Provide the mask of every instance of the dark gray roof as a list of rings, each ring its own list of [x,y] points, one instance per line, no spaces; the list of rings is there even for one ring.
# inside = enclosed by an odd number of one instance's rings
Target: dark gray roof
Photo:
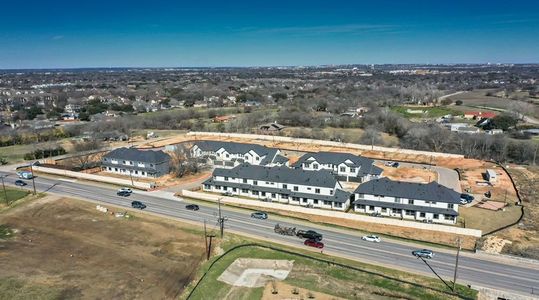
[[[152,150],[141,150],[134,148],[129,148],[121,147],[123,148],[118,148],[104,155],[104,158],[113,158],[121,160],[126,160],[139,162],[158,163],[164,162],[170,160],[170,156],[161,150],[154,151]]]
[[[261,192],[285,194],[291,197],[295,197],[304,198],[314,199],[344,203],[348,202],[350,198],[351,193],[338,189],[337,188],[332,196],[316,194],[310,194],[297,192],[287,189],[258,186],[249,184],[237,183],[233,182],[221,181],[216,181],[210,178],[202,183],[205,184],[223,186],[242,189],[255,190]]]
[[[283,167],[269,167],[245,164],[236,166],[232,169],[228,169],[216,168],[213,173],[214,176],[224,176],[238,178],[244,178],[263,181],[267,181],[303,185],[325,187],[331,188],[335,187],[337,181],[333,175],[327,170],[312,171],[308,171],[300,169],[294,169],[282,166]]]
[[[349,160],[353,163],[346,163],[348,166],[361,168],[361,169],[364,174],[373,174],[377,175],[381,174],[383,170],[375,166],[373,166],[374,160],[364,157],[348,153],[332,152],[320,152],[316,153],[308,153],[299,158],[299,160],[293,165],[297,167],[301,167],[302,163],[306,163],[310,157],[314,158],[318,163],[323,164],[329,164],[338,165],[345,162],[345,161]],[[372,165],[372,173],[370,171]]]
[[[285,164],[285,163],[289,161],[290,160],[286,157],[281,155],[277,155],[273,161],[275,163]]]
[[[244,143],[227,142],[217,141],[201,141],[194,143],[203,151],[211,151],[215,152],[222,148],[224,148],[228,153],[235,154],[246,154],[251,150],[255,151],[258,155],[263,156],[267,156],[273,158],[277,152],[277,149],[266,147],[261,145]]]
[[[394,197],[441,202],[459,204],[460,202],[460,194],[455,191],[435,182],[431,182],[427,184],[397,181],[393,181],[387,178],[377,179],[371,180],[358,186],[354,193],[359,194],[363,194],[380,195]]]
[[[371,206],[390,208],[395,208],[399,209],[416,211],[425,212],[444,214],[455,216],[458,216],[458,212],[452,209],[432,207],[427,206],[423,206],[408,204],[395,203],[391,202],[376,201],[370,200],[358,199],[353,202],[354,205],[359,204]]]

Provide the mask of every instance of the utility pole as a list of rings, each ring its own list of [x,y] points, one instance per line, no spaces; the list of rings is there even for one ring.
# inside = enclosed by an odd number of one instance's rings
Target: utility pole
[[[221,213],[221,201],[222,197],[219,197],[218,200],[218,221],[220,228],[220,235],[221,239],[223,238],[224,234],[224,222],[225,222],[227,218],[223,217]]]
[[[2,181],[2,185],[4,193],[6,205],[9,205],[8,197],[4,182],[4,178],[8,176],[9,175],[4,175],[0,177]]]
[[[131,186],[135,187],[134,186],[133,178],[132,174],[132,170],[129,170],[130,177],[131,181]]]
[[[461,246],[461,240],[459,236],[457,239],[457,252],[455,264],[454,275],[452,289],[454,293],[455,291],[457,277],[457,273],[458,267],[459,257]]]
[[[537,153],[539,149],[539,144],[537,144],[534,154],[533,159],[533,165],[536,165],[536,161]]]
[[[34,179],[33,167],[33,162],[30,166],[32,179],[33,187],[33,195],[36,195],[35,178]]]
[[[204,220],[204,229],[206,249],[206,259],[209,260],[211,254],[212,240],[215,236],[216,235],[211,234],[207,234],[206,224],[206,220]],[[208,242],[208,237],[209,239],[209,245]]]

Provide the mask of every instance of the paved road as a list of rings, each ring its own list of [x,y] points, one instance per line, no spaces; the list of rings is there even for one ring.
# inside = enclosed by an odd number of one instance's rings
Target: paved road
[[[139,200],[147,204],[147,211],[184,220],[200,222],[207,221],[211,225],[216,225],[217,210],[214,204],[202,204],[200,210],[195,212],[186,210],[185,206],[189,201],[164,199],[159,197],[160,193],[136,192],[128,198],[116,196],[114,189],[81,182],[73,182],[40,177],[35,179],[37,191],[56,193],[62,195],[78,197],[100,202],[129,207],[132,200]],[[325,252],[354,258],[361,261],[403,269],[416,273],[434,276],[421,261],[411,256],[411,251],[416,248],[407,243],[392,241],[387,239],[378,244],[362,241],[358,235],[352,232],[326,227],[322,227],[326,229],[315,229],[324,235]],[[539,264],[526,264],[516,260],[507,263],[471,253],[462,253],[461,258],[458,279],[459,283],[492,288],[519,293],[530,296],[532,286],[537,292],[539,289]],[[303,247],[302,240],[295,237],[283,236],[274,233],[273,228],[276,222],[276,217],[270,216],[269,220],[258,220],[250,218],[249,213],[244,211],[224,207],[223,212],[228,218],[225,229],[256,236],[263,239],[270,239],[277,242]],[[447,279],[452,278],[455,258],[452,251],[434,249],[436,253],[435,258],[430,261],[433,268],[443,277]],[[280,219],[279,223],[284,226],[290,226],[306,229],[305,222]],[[6,180],[6,185],[12,185],[16,177],[12,173]],[[27,188],[31,188],[31,181],[29,181]]]

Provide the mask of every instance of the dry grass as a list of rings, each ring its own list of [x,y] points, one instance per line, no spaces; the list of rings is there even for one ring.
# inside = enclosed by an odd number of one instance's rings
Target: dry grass
[[[135,215],[134,219],[125,219],[98,212],[92,204],[69,199],[48,196],[37,201],[29,202],[0,215],[0,224],[4,224],[15,232],[14,237],[0,243],[1,280],[8,279],[19,286],[22,281],[24,289],[31,290],[38,286],[58,291],[54,298],[105,299],[109,298],[140,299],[159,299],[176,297],[191,279],[203,255],[204,241],[198,236],[186,231],[176,223],[165,221],[150,217]],[[0,298],[9,295],[0,290]]]
[[[476,207],[461,207],[459,210],[459,219],[466,228],[480,229],[484,234],[516,222],[520,216],[520,207],[511,204],[502,211],[496,211],[484,209]]]

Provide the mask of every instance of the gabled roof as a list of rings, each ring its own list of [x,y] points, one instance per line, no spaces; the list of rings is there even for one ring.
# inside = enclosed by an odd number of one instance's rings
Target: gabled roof
[[[195,143],[202,151],[210,151],[215,152],[222,148],[226,150],[229,154],[245,154],[252,150],[260,156],[269,156],[272,160],[276,153],[277,153],[277,149],[270,148],[263,146],[255,144],[239,143],[232,142],[212,141],[200,141]]]
[[[314,158],[318,163],[323,164],[329,164],[338,165],[344,163],[349,166],[354,167],[360,167],[363,173],[370,174],[381,174],[383,170],[380,168],[373,165],[374,161],[372,159],[348,153],[332,152],[319,152],[315,153],[308,153],[299,158],[299,160],[293,166],[300,167],[304,162],[308,162],[309,158]],[[371,165],[372,167],[372,173],[371,170]],[[350,161],[351,163],[346,162]]]
[[[332,188],[336,187],[337,181],[335,178],[328,170],[308,171],[300,169],[294,169],[282,166],[283,167],[269,167],[246,164],[242,164],[230,169],[216,168],[213,173],[214,176],[222,176],[238,178],[243,178],[264,181],[313,186]]]
[[[456,204],[460,203],[460,194],[455,191],[435,182],[431,182],[427,184],[397,181],[393,181],[387,178],[383,178],[379,179],[371,180],[358,186],[354,193],[359,194],[363,194],[378,195],[404,198],[439,202],[452,203]]]
[[[164,162],[170,160],[170,156],[162,151],[160,150],[155,151],[151,150],[139,150],[135,148],[131,148],[121,147],[123,148],[118,148],[104,155],[104,158],[113,158],[123,160],[152,163],[159,163]]]
[[[276,155],[273,161],[275,163],[284,164],[290,160],[286,157],[281,155]]]

